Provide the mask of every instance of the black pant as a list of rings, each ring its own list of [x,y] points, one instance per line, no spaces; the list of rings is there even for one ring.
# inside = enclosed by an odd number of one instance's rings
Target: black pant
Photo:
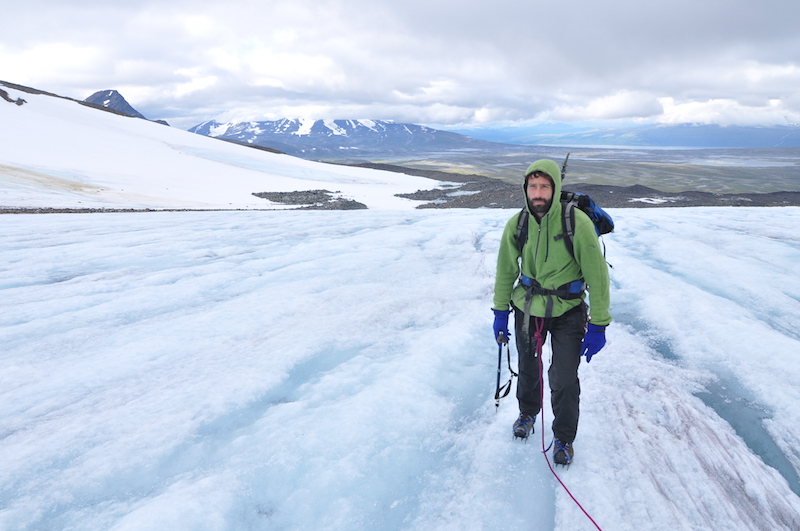
[[[573,442],[577,432],[579,413],[580,384],[578,374],[582,341],[584,336],[587,311],[585,303],[581,304],[560,316],[544,319],[543,343],[547,338],[547,334],[551,334],[552,360],[548,372],[548,377],[551,393],[551,405],[554,417],[552,427],[555,437],[564,443]],[[520,411],[532,416],[538,414],[541,409],[539,362],[535,349],[536,318],[531,315],[529,325],[529,335],[523,336],[524,312],[514,307],[515,319],[516,343],[519,357],[517,397]]]

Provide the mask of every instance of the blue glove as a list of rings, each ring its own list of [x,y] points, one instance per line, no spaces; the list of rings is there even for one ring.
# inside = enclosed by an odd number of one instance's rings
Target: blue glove
[[[508,323],[510,310],[493,310],[495,317],[493,326],[494,338],[498,343],[507,343],[511,335],[508,329]],[[503,333],[503,341],[500,340],[500,333]]]
[[[591,358],[603,348],[606,342],[605,333],[606,326],[599,326],[589,323],[582,345],[581,354],[586,356],[587,363],[590,362]]]

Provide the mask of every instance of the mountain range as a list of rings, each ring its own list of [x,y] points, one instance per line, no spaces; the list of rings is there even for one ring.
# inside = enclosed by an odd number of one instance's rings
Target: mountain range
[[[5,96],[0,101],[0,118],[5,134],[0,145],[0,213],[49,209],[76,211],[143,209],[260,209],[309,208],[320,209],[517,208],[522,196],[518,181],[511,182],[482,175],[436,171],[374,163],[354,165],[322,163],[282,154],[239,140],[228,141],[156,124],[102,106],[64,98],[29,89],[24,91],[1,83]],[[706,192],[661,191],[641,185],[647,181],[668,182],[651,166],[641,175],[622,180],[619,186],[601,185],[596,174],[590,180],[580,179],[600,153],[596,149],[570,160],[569,190],[591,194],[605,207],[699,206],[704,205],[800,205],[800,192],[781,191],[793,188],[776,188],[774,176],[782,167],[770,166],[771,184],[745,177],[744,181],[757,184],[756,195],[737,190],[732,193],[714,193]],[[363,121],[342,123],[284,122],[280,124],[290,137],[328,136],[397,134],[420,138],[438,138],[435,131],[405,127],[401,133],[396,124]],[[599,164],[619,173],[638,171],[636,161],[602,160]],[[724,182],[736,185],[737,173],[726,168]],[[699,164],[680,172],[701,171]],[[484,152],[478,148],[472,152],[479,156]]]
[[[421,125],[375,120],[326,120],[282,119],[275,121],[263,121],[220,123],[213,120],[202,123],[190,129],[193,133],[268,147],[303,158],[326,159],[367,159],[377,157],[396,156],[418,151],[454,150],[484,147],[490,143],[459,134],[435,129]]]
[[[193,133],[269,148],[304,158],[320,160],[360,160],[402,157],[413,153],[478,149],[490,149],[493,144],[540,146],[592,146],[698,148],[755,148],[800,147],[800,126],[724,126],[712,124],[662,124],[608,128],[579,128],[568,124],[544,123],[529,127],[490,127],[486,128],[443,130],[420,125],[368,119],[316,120],[306,119],[281,119],[274,121],[219,122],[210,119],[189,129]],[[84,102],[140,118],[146,118],[133,108],[117,90],[103,90],[90,95]]]

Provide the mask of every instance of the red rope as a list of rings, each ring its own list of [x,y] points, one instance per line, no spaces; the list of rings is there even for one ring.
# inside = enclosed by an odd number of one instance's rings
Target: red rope
[[[545,427],[544,420],[544,397],[542,352],[543,340],[544,318],[535,317],[536,330],[534,336],[536,343],[536,347],[535,351],[538,358],[540,392],[541,414],[541,435],[542,453],[544,456],[551,472],[569,496],[596,528],[599,531],[603,531],[592,517],[570,491],[558,475],[551,464],[545,446],[545,442],[544,431]]]

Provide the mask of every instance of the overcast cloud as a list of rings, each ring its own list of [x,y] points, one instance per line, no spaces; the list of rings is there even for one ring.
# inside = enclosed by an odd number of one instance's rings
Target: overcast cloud
[[[0,79],[82,99],[101,89],[116,89],[147,118],[168,120],[172,125],[186,129],[205,120],[268,120],[282,118],[368,118],[437,125],[547,122],[692,122],[751,125],[800,123],[800,3],[796,0],[655,0],[648,2],[629,0],[346,0],[151,1],[31,0],[4,5],[0,28]]]

